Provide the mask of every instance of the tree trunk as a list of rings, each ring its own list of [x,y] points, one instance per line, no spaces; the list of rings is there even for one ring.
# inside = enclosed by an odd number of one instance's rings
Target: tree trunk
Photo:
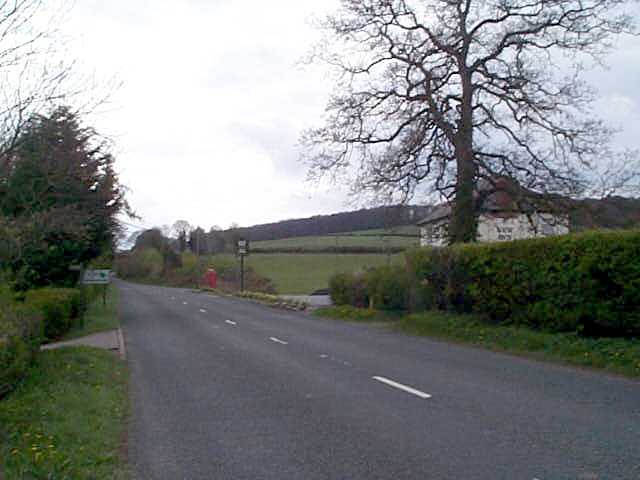
[[[471,75],[461,60],[460,65],[462,81],[462,97],[461,114],[455,139],[456,162],[457,168],[456,193],[449,226],[449,243],[462,243],[475,242],[477,235],[477,215],[474,195],[476,179],[476,166],[473,148],[473,119]]]
[[[475,241],[477,234],[477,220],[474,195],[475,185],[475,168],[472,149],[463,147],[458,149],[456,193],[449,228],[449,237],[450,243],[466,243]]]

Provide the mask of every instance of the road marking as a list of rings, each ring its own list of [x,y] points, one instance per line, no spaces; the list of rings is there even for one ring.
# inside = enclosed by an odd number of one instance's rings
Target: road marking
[[[325,359],[329,357],[327,354],[322,354],[321,353],[320,358]]]
[[[186,305],[189,304],[185,301],[184,300],[183,305]]]
[[[230,325],[235,325],[233,326],[237,325],[237,323],[230,320],[226,320],[225,322]]]
[[[276,343],[278,343],[284,345],[288,345],[288,342],[281,340],[275,337],[270,337],[270,340]]]
[[[421,391],[413,388],[393,381],[383,377],[375,376],[374,375],[373,379],[380,382],[412,394],[417,396],[423,399],[428,399],[432,397],[431,395]]]
[[[200,309],[200,312],[203,313],[207,313],[205,309]]]

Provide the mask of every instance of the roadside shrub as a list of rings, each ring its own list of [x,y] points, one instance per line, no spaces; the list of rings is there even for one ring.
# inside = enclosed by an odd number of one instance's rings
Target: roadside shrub
[[[42,324],[41,315],[35,310],[24,305],[15,304],[3,296],[0,300],[0,398],[12,390],[25,374],[42,340]]]
[[[369,303],[369,299],[366,290],[364,275],[360,274],[346,273],[340,273],[331,277],[329,281],[329,291],[332,302],[336,305],[352,305],[358,307],[366,307]]]
[[[44,335],[47,340],[52,340],[58,338],[68,332],[74,325],[74,320],[78,319],[81,313],[82,304],[81,297],[79,290],[73,289],[49,288],[36,289],[26,293],[25,304],[41,313],[43,319]]]
[[[459,246],[413,250],[407,254],[407,264],[412,285],[410,296],[413,304],[425,309],[434,308],[476,312],[497,323],[522,325],[553,332],[575,332],[593,336],[640,336],[640,231],[624,231],[620,232],[593,232],[540,239],[534,239],[492,244]]]
[[[126,279],[155,279],[159,278],[163,271],[164,267],[164,259],[162,253],[158,250],[154,248],[145,248],[141,249],[137,249],[128,254],[119,256],[116,262],[116,269],[119,276]]]
[[[409,285],[406,268],[399,266],[384,266],[369,270],[365,275],[365,283],[366,293],[370,300],[370,304],[373,308],[383,310],[406,310],[408,306],[409,292]]]
[[[463,257],[464,247],[452,247],[448,248],[432,248],[414,249],[407,252],[406,257],[408,276],[411,281],[408,304],[409,310],[414,311],[437,309],[444,310],[451,310],[462,313],[471,311],[470,299],[467,292],[468,284],[468,271],[462,259]]]

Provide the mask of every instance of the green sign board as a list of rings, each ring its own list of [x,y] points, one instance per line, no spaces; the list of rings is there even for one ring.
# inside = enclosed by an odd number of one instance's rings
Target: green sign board
[[[111,275],[111,270],[86,270],[83,275],[82,282],[83,284],[92,285],[96,285],[103,284],[105,285],[110,283]]]

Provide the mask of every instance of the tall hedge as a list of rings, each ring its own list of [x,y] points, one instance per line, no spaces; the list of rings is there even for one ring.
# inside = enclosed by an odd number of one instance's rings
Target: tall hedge
[[[380,310],[404,310],[408,309],[409,293],[409,279],[406,269],[400,266],[383,266],[375,268],[371,268],[364,272],[352,273],[340,273],[332,276],[329,282],[329,290],[332,301],[337,305],[350,305],[358,307],[373,307]]]
[[[417,249],[407,253],[407,264],[412,285],[411,302],[415,308],[436,308],[478,312],[495,322],[525,325],[549,331],[577,332],[588,335],[640,336],[640,231],[622,231],[618,232],[593,232],[541,239],[534,239],[492,244]]]
[[[365,280],[363,274],[357,273],[340,273],[334,275],[330,278],[329,285],[330,296],[333,303],[337,305],[352,305],[358,307],[366,307],[369,303],[369,297],[366,290]]]
[[[9,392],[23,377],[42,341],[42,326],[41,315],[35,310],[27,306],[14,304],[5,299],[0,298],[0,397]]]
[[[49,287],[40,289],[28,291],[25,297],[25,304],[38,311],[42,315],[43,321],[44,335],[47,340],[54,340],[62,336],[70,330],[79,319],[83,306],[80,291],[76,289],[53,288]]]
[[[364,277],[366,289],[366,293],[370,300],[370,304],[375,308],[381,310],[406,310],[408,305],[409,293],[409,281],[406,269],[401,266],[382,266],[368,270]]]

